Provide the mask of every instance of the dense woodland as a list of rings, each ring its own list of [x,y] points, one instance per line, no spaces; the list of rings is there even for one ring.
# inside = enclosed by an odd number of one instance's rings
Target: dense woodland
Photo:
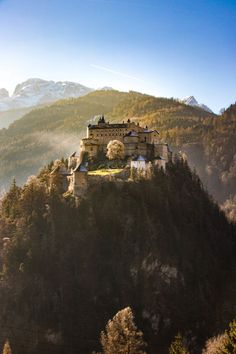
[[[2,200],[0,224],[1,245],[0,320],[2,345],[8,338],[13,354],[70,353],[89,354],[93,351],[101,352],[100,334],[110,319],[120,310],[129,307],[133,310],[137,327],[141,329],[146,343],[145,354],[167,354],[172,341],[172,349],[179,345],[180,333],[186,346],[186,351],[173,351],[169,353],[183,353],[200,354],[207,338],[223,333],[236,315],[235,298],[236,293],[235,270],[236,226],[228,222],[224,214],[208,195],[196,174],[191,171],[186,162],[177,158],[174,163],[168,164],[166,172],[157,169],[152,180],[120,183],[105,182],[90,188],[85,199],[76,208],[72,197],[61,195],[59,188],[48,189],[48,178],[52,165],[42,169],[37,178],[32,176],[23,187],[18,187],[14,181],[9,191]],[[102,342],[108,345],[104,336]]]

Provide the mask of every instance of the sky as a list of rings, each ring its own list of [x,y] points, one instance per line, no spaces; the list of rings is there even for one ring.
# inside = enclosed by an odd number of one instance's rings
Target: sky
[[[200,103],[205,103],[216,112],[236,101],[236,0],[0,0],[0,88],[4,87],[12,93],[16,84],[35,77],[57,81],[74,81],[93,88],[109,86],[122,91],[134,90],[158,96],[179,98],[194,95]]]

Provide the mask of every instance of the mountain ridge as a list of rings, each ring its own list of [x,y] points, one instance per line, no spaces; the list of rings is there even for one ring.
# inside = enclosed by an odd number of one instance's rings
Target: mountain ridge
[[[37,78],[31,78],[21,83],[16,85],[15,89],[11,97],[8,92],[5,88],[0,89],[0,112],[9,110],[22,108],[33,107],[39,105],[52,103],[60,99],[64,99],[74,97],[79,97],[85,95],[94,90],[90,88],[85,86],[78,83],[67,81],[49,81]]]
[[[82,85],[82,84],[70,81],[60,81],[46,80],[39,78],[30,78],[17,84],[12,95],[4,88],[0,88],[0,112],[20,108],[25,108],[42,104],[51,103],[55,102],[56,100],[70,98],[75,97],[79,97],[95,90],[95,89]],[[193,95],[179,100],[179,101],[189,105],[201,108],[211,113],[213,113],[211,109],[204,104],[199,104]],[[114,90],[113,87],[105,86],[101,88],[96,89],[99,90],[103,90],[107,91]]]

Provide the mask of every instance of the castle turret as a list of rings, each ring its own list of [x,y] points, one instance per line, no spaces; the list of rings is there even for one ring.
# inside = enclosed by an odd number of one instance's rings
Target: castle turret
[[[78,158],[78,156],[76,156],[76,152],[75,152],[69,156],[68,161],[68,168],[71,169],[75,168],[77,164]]]
[[[88,184],[88,172],[86,166],[80,163],[76,167],[73,171],[72,178],[71,182],[70,189],[75,197],[83,197],[85,194],[87,190]]]
[[[107,124],[105,120],[104,116],[101,116],[98,121],[98,125],[101,126],[105,126]]]

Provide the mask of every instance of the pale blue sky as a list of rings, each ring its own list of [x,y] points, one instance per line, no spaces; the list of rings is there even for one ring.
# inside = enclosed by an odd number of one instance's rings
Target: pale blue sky
[[[157,96],[178,97],[193,95],[200,101],[208,105],[217,112],[220,108],[225,107],[236,101],[236,0],[99,0],[0,0],[0,87],[5,87],[12,92],[16,84],[33,76],[58,81],[62,80],[75,81],[94,88],[109,86],[122,90],[135,90],[152,94]]]

